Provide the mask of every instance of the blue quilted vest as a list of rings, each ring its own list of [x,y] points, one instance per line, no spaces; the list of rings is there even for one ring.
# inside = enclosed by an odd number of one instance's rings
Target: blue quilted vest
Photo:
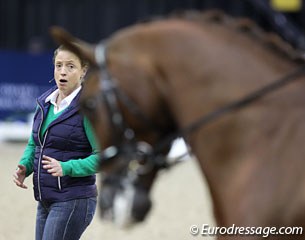
[[[42,168],[41,160],[43,155],[47,155],[60,161],[66,161],[73,159],[85,158],[92,154],[92,148],[86,136],[83,125],[83,116],[79,112],[78,101],[80,93],[75,97],[69,106],[60,114],[58,118],[51,123],[43,137],[40,137],[40,130],[42,123],[46,116],[50,106],[50,102],[45,103],[45,99],[56,89],[56,86],[43,94],[37,99],[38,107],[34,116],[33,127],[33,138],[36,145],[35,152],[33,182],[35,200],[40,201],[55,202],[81,198],[85,198],[97,196],[97,191],[95,183],[96,179],[94,175],[83,177],[73,177],[67,176],[59,177],[55,177]]]

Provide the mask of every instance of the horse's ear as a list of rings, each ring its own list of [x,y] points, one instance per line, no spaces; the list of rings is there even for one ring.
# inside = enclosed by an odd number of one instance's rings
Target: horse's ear
[[[58,26],[54,26],[50,27],[50,34],[56,42],[60,45],[64,45],[68,47],[70,42],[72,42],[74,41],[74,37],[72,35],[62,28]]]
[[[50,34],[53,38],[59,45],[63,45],[68,49],[89,62],[90,66],[97,66],[95,59],[94,51],[94,47],[91,45],[73,36],[68,32],[62,28],[57,26],[54,26],[50,27]]]

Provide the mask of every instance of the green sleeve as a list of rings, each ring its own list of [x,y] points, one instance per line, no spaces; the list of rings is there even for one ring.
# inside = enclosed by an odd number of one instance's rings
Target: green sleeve
[[[21,158],[19,162],[20,165],[24,165],[26,168],[26,176],[29,176],[33,171],[33,165],[35,154],[35,146],[36,148],[33,138],[33,136],[31,135],[28,141],[27,145]]]
[[[92,154],[89,156],[85,158],[81,159],[72,159],[68,161],[64,162],[60,162],[63,172],[63,176],[68,175],[72,177],[82,177],[91,175],[95,174],[98,170],[99,158],[99,151],[97,142],[91,125],[89,121],[85,116],[84,119],[84,126],[85,132],[90,143],[92,148]]]

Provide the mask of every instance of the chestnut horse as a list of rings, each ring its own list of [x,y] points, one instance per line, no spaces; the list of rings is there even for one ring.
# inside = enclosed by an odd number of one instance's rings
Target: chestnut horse
[[[170,142],[174,137],[182,135],[196,157],[208,183],[213,203],[214,213],[217,225],[221,226],[266,227],[305,227],[305,146],[305,80],[303,63],[297,52],[275,35],[265,33],[249,21],[232,19],[226,16],[200,13],[187,15],[182,18],[172,18],[140,23],[117,32],[105,41],[97,45],[90,45],[73,37],[59,28],[54,28],[51,33],[58,43],[66,45],[89,60],[92,68],[85,81],[81,100],[84,111],[91,120],[102,149],[127,142],[137,141],[135,149],[145,155],[148,152],[159,152],[158,156],[166,154]],[[111,172],[116,161],[118,148],[108,148],[105,152],[107,158],[113,157],[102,170]],[[255,232],[254,236],[234,234],[233,239],[264,239],[261,233]],[[305,239],[304,235],[299,233],[295,235],[275,235],[273,239]],[[284,86],[277,88],[270,84],[283,79],[288,80]],[[139,140],[145,142],[141,148],[137,148]],[[218,237],[224,239],[231,237],[227,235]],[[268,91],[258,91],[267,87]]]

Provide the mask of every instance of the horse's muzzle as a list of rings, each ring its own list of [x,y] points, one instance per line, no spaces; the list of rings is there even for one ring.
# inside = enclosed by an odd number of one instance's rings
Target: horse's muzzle
[[[136,188],[133,184],[125,184],[120,185],[106,185],[108,184],[102,186],[101,191],[99,195],[99,205],[102,218],[114,222],[118,226],[122,228],[130,227],[136,223],[143,221],[151,208],[151,201],[149,197],[148,192],[140,188]]]

